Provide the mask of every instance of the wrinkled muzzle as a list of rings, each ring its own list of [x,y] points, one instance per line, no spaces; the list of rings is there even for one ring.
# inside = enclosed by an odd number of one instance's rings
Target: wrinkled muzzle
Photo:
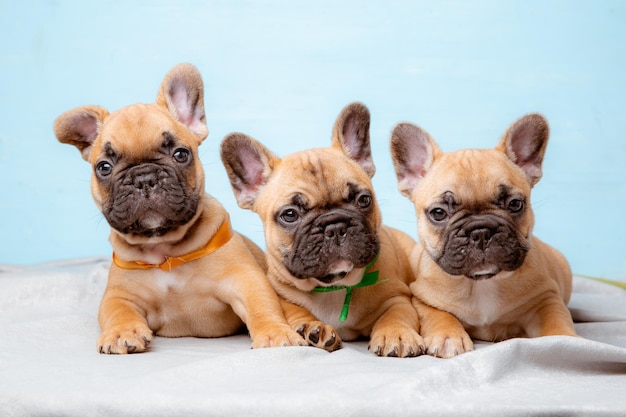
[[[328,283],[339,280],[353,269],[363,267],[373,260],[378,252],[380,245],[378,237],[369,227],[365,217],[361,213],[345,209],[336,209],[322,214],[307,222],[301,224],[295,234],[293,249],[283,261],[285,265],[292,275],[298,278],[315,278],[321,282]]]
[[[103,213],[111,226],[123,234],[137,234],[147,236],[160,236],[179,226],[186,224],[195,216],[200,198],[197,193],[187,188],[185,180],[171,167],[150,163],[135,166],[123,172],[113,183],[109,197],[103,206]]]
[[[452,275],[462,275],[475,280],[490,278],[502,271],[512,271],[520,267],[524,262],[528,248],[526,241],[506,219],[492,214],[468,216],[451,224],[447,230],[443,253],[436,261],[446,272]]]

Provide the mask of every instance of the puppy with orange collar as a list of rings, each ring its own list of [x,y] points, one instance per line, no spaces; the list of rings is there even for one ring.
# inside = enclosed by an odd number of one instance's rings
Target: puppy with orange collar
[[[288,326],[276,294],[268,283],[264,270],[265,264],[263,252],[245,237],[232,231],[228,214],[218,201],[204,192],[204,172],[198,157],[198,147],[208,134],[203,103],[203,81],[197,69],[189,64],[179,64],[164,77],[155,104],[134,104],[111,113],[99,106],[79,107],[60,115],[53,125],[59,142],[75,145],[93,168],[91,187],[93,199],[111,227],[110,241],[113,248],[113,260],[98,316],[102,333],[97,342],[98,352],[123,354],[146,350],[154,334],[169,337],[189,336],[216,337],[234,334],[246,326],[252,339],[252,347],[305,345],[303,338]]]
[[[542,163],[548,140],[548,123],[540,114],[531,114],[519,119],[510,126],[494,149],[469,149],[445,153],[423,129],[410,123],[400,123],[391,134],[391,149],[400,191],[414,203],[418,221],[419,242],[410,259],[417,280],[411,284],[414,304],[419,313],[421,329],[429,353],[435,356],[450,357],[473,349],[472,338],[490,341],[497,341],[513,337],[555,335],[577,336],[567,305],[572,289],[572,275],[568,262],[560,252],[533,236],[534,215],[530,202],[530,191],[542,176]]]

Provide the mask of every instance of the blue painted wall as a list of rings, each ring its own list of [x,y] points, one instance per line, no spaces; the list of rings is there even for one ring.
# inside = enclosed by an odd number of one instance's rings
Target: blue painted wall
[[[359,99],[371,108],[373,153],[378,170],[374,181],[386,224],[416,233],[412,204],[398,193],[388,148],[390,130],[397,121],[409,120],[427,129],[446,151],[466,147],[492,147],[511,121],[528,112],[540,111],[548,117],[552,131],[542,180],[534,190],[533,201],[537,218],[535,234],[565,252],[576,273],[625,279],[626,132],[626,1],[493,0],[473,1],[209,1],[0,1],[0,262],[26,264],[76,257],[109,256],[108,225],[92,204],[89,188],[90,168],[73,148],[58,144],[52,132],[52,121],[62,112],[81,105],[98,104],[114,110],[129,103],[153,101],[162,78],[176,62],[193,62],[204,75],[209,136],[200,149],[207,176],[207,190],[231,211],[235,227],[263,245],[262,227],[256,216],[237,207],[219,157],[219,142],[230,131],[243,131],[259,139],[278,154],[329,144],[332,123],[344,104]]]

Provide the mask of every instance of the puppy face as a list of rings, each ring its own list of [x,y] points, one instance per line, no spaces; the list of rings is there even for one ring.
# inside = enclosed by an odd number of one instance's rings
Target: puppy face
[[[238,133],[227,136],[222,145],[222,157],[239,204],[258,213],[263,221],[269,259],[275,261],[274,267],[286,270],[285,276],[294,281],[298,287],[309,289],[316,286],[340,283],[346,285],[356,284],[362,277],[358,274],[350,274],[353,270],[364,267],[374,259],[379,250],[378,230],[381,226],[381,216],[376,202],[370,177],[374,172],[369,146],[369,113],[363,105],[355,103],[345,108],[335,124],[332,147],[298,152],[280,159],[254,139]]]
[[[516,270],[523,264],[530,246],[534,218],[530,204],[530,189],[541,177],[541,164],[548,136],[547,122],[539,115],[529,115],[513,124],[495,149],[487,150],[469,149],[444,154],[426,132],[414,125],[402,124],[393,129],[391,146],[400,190],[413,201],[418,219],[418,235],[428,253],[441,269],[450,275],[463,276],[476,280],[507,275],[500,272]]]
[[[198,162],[195,137],[166,113],[154,106],[140,104],[125,108],[112,114],[104,125],[90,157],[90,161],[94,169],[92,185],[92,193],[104,216],[112,227],[123,234],[134,234],[148,237],[164,235],[173,229],[190,221],[195,215],[200,197],[203,192],[203,178],[201,166]]]
[[[203,171],[198,159],[197,148],[208,132],[204,123],[204,113],[202,101],[202,82],[199,74],[193,66],[184,63],[172,69],[165,78],[155,104],[136,104],[121,109],[109,115],[105,108],[93,106],[83,107],[64,113],[55,121],[55,132],[60,142],[74,144],[93,168],[91,187],[94,200],[113,229],[121,234],[136,238],[160,237],[189,222],[196,214],[200,198],[204,191]]]
[[[420,239],[424,241],[431,256],[443,270],[452,275],[462,275],[474,279],[490,278],[502,271],[516,270],[523,262],[528,249],[533,215],[528,207],[530,187],[522,174],[512,169],[503,155],[496,152],[462,151],[443,156],[423,183],[424,188],[414,198],[418,218]]]
[[[280,259],[291,275],[298,279],[313,278],[325,284],[334,283],[342,279],[355,268],[362,268],[377,255],[379,247],[377,231],[380,226],[380,217],[369,178],[359,166],[340,152],[329,149],[320,149],[312,152],[302,152],[287,157],[281,161],[253,208],[262,216],[271,248]]]

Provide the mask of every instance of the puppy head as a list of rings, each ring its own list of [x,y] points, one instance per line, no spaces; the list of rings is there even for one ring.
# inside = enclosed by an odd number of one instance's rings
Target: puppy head
[[[60,115],[54,123],[54,130],[59,142],[73,144],[93,167],[91,187],[93,198],[112,228],[129,239],[138,242],[161,237],[186,224],[196,215],[199,201],[204,191],[204,180],[202,167],[198,159],[197,148],[208,134],[203,103],[203,82],[196,68],[190,64],[180,64],[172,69],[164,78],[155,104],[136,104],[125,107],[111,114],[103,107],[87,106],[76,108]]]
[[[541,168],[549,134],[547,121],[540,114],[530,114],[519,119],[510,126],[494,149],[484,150],[468,149],[444,154],[434,140],[423,129],[408,123],[401,123],[394,128],[391,137],[391,151],[400,191],[414,203],[418,220],[419,239],[435,262],[448,274],[468,277],[475,280],[494,277],[502,271],[514,271],[522,265],[529,247],[534,219],[530,203],[531,188],[538,182],[542,174]]]
[[[221,155],[239,206],[257,212],[263,221],[268,257],[276,261],[275,267],[287,271],[289,277],[299,288],[307,290],[319,285],[337,284],[354,285],[361,279],[362,268],[374,259],[379,249],[378,230],[381,225],[381,217],[374,195],[371,179],[375,170],[371,156],[369,141],[369,111],[361,103],[353,103],[344,108],[334,125],[332,147],[296,152],[281,159],[255,140],[241,133],[227,135],[222,144]]]

